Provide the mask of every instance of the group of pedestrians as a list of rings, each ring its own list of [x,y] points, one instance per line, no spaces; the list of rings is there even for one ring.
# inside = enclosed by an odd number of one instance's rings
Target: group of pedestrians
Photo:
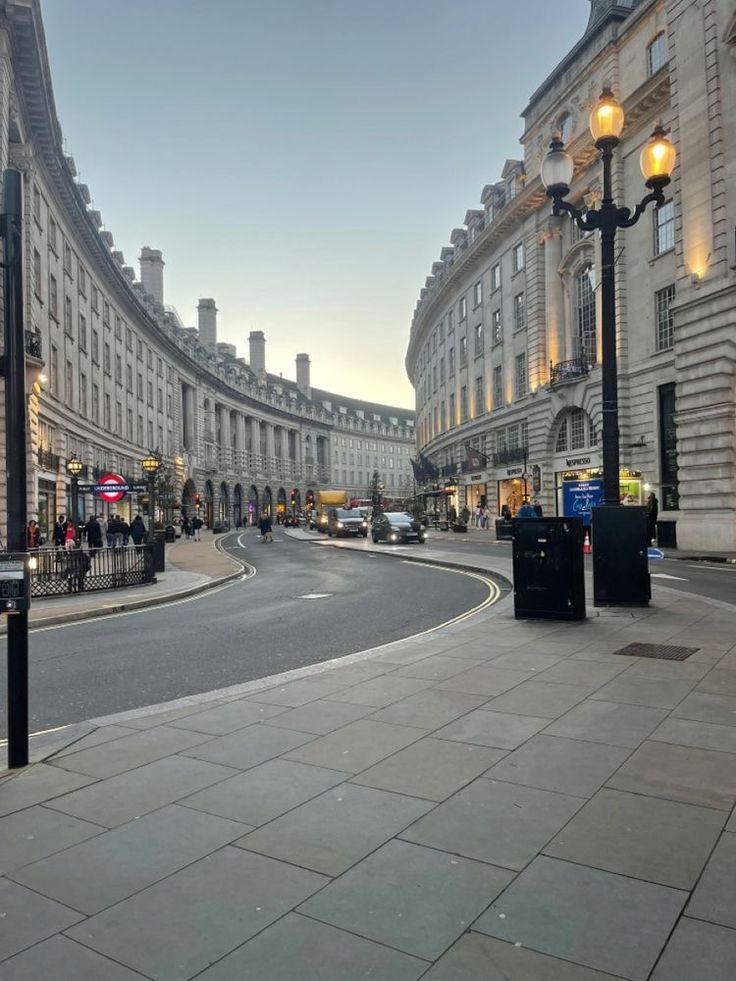
[[[187,540],[201,541],[201,531],[204,526],[204,522],[198,514],[196,514],[190,518],[184,514],[180,523],[182,532]]]
[[[57,518],[52,534],[52,542],[55,548],[69,551],[75,549],[85,539],[89,550],[100,549],[106,544],[110,548],[126,547],[130,544],[138,546],[144,542],[146,535],[146,528],[141,516],[137,515],[130,524],[118,515],[113,515],[107,522],[102,515],[92,515],[86,522],[75,529],[74,522],[64,514],[60,514]],[[27,546],[30,550],[39,548],[46,543],[36,520],[30,520],[27,527]]]

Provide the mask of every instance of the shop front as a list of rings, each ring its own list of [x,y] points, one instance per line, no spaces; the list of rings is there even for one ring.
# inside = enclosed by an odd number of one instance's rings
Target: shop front
[[[456,480],[445,482],[444,491],[446,498],[447,515],[452,515],[453,510],[456,518],[461,513],[462,509],[465,505],[465,502],[460,503],[460,488]]]
[[[533,468],[537,474],[540,472],[539,467],[534,468],[529,467],[525,470],[523,465],[509,467],[503,472],[497,482],[497,514],[506,517],[514,517],[525,499],[532,499],[532,481],[531,472]]]
[[[600,456],[595,454],[578,457],[569,457],[556,461],[555,474],[555,490],[557,515],[581,517],[585,526],[590,525],[592,508],[603,504],[603,477]],[[642,505],[644,485],[641,472],[625,469],[620,470],[619,482],[620,494],[620,503],[624,505]]]
[[[465,504],[472,514],[476,507],[486,508],[488,503],[487,486],[486,478],[484,474],[474,474],[465,479],[470,480],[465,486]]]

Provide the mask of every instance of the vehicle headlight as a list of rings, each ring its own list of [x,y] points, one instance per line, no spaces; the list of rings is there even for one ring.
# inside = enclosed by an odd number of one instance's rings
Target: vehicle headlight
[[[394,533],[391,533],[390,538],[391,541],[396,541],[398,536]]]
[[[338,521],[336,522],[336,526],[338,529],[342,529],[344,526],[342,522]]]
[[[367,528],[367,522],[363,521],[361,524],[361,527],[366,528]]]

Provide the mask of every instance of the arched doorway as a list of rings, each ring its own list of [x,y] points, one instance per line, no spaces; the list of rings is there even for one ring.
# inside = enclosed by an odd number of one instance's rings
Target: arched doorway
[[[227,484],[222,482],[219,489],[218,514],[218,521],[221,523],[229,523],[230,518],[229,495]]]
[[[273,501],[271,488],[267,486],[264,490],[263,495],[262,509],[269,517],[273,517]]]
[[[208,479],[205,484],[203,504],[204,511],[203,515],[200,515],[203,519],[207,528],[212,530],[213,522],[213,512],[214,490],[212,482]]]
[[[240,484],[236,484],[233,491],[233,521],[236,528],[241,527],[243,522],[242,507],[242,488]]]
[[[259,512],[259,497],[257,489],[255,485],[251,485],[248,494],[248,521],[251,525],[257,523]]]
[[[287,510],[287,498],[285,489],[281,486],[277,493],[276,514],[282,519],[286,516]]]
[[[192,511],[196,503],[196,485],[190,477],[185,483],[182,489],[181,498],[181,506],[182,514],[191,515]]]

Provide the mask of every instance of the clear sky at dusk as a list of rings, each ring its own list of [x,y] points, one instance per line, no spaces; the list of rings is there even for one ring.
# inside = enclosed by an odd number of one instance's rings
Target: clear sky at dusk
[[[218,304],[219,339],[235,344],[247,358],[247,334],[255,328],[265,331],[267,370],[295,377],[294,354],[306,350],[312,358],[312,384],[348,395],[412,407],[414,397],[403,367],[412,310],[433,261],[469,207],[477,207],[482,186],[499,178],[505,159],[520,155],[521,113],[530,94],[583,33],[589,11],[588,0],[93,0],[41,0],[57,108],[68,149],[127,262],[137,268],[141,244],[164,251],[166,301],[175,305],[185,323],[195,325],[197,298],[212,295]]]

